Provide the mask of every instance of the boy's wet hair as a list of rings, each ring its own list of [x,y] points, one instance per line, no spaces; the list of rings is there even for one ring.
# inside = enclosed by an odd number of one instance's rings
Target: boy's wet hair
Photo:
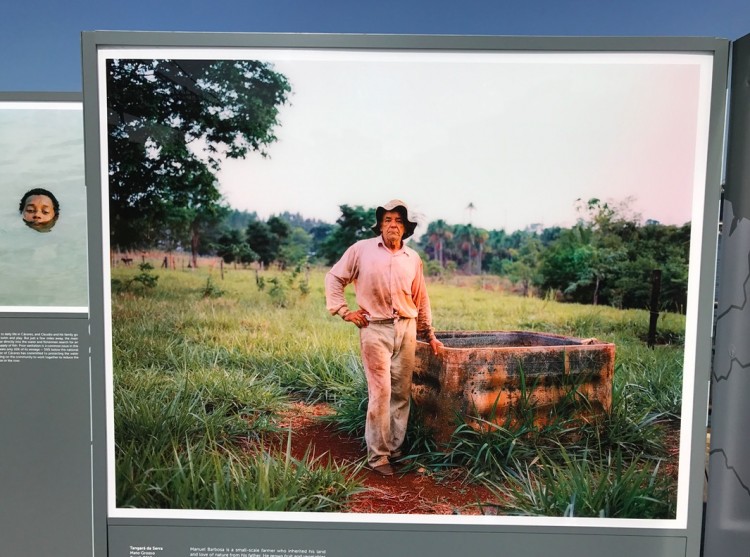
[[[59,207],[59,203],[55,196],[49,191],[43,188],[33,188],[25,193],[21,199],[19,206],[19,212],[23,213],[26,204],[26,200],[31,196],[38,195],[43,195],[48,197],[52,202],[56,218],[59,214],[60,209]]]

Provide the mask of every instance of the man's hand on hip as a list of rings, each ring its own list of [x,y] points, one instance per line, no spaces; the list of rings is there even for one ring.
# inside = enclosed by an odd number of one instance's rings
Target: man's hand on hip
[[[345,315],[343,319],[354,324],[359,328],[367,327],[369,323],[368,316],[367,312],[362,309],[358,309],[360,310],[353,311]]]

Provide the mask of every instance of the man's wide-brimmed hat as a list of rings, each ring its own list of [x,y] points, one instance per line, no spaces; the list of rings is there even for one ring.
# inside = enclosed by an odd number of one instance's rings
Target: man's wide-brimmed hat
[[[372,229],[377,235],[381,233],[380,227],[384,213],[387,211],[393,211],[402,208],[405,219],[405,231],[403,239],[413,236],[417,223],[410,213],[406,203],[398,199],[394,199],[382,206],[378,206],[376,210],[376,222]]]

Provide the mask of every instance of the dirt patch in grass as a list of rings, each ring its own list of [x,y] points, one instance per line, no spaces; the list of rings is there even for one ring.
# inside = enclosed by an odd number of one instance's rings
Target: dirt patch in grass
[[[480,484],[465,482],[466,472],[458,469],[448,473],[436,474],[413,463],[396,468],[395,476],[384,477],[364,467],[365,446],[362,440],[336,431],[334,427],[320,418],[334,413],[330,406],[324,403],[310,404],[296,402],[285,412],[279,425],[286,431],[291,431],[291,453],[297,459],[302,459],[306,455],[319,458],[323,462],[331,461],[340,465],[352,465],[357,470],[353,473],[366,490],[351,497],[344,511],[354,513],[453,515],[470,515],[497,514],[498,496]],[[660,465],[660,474],[671,477],[676,487],[679,455],[679,420],[663,423],[666,452]],[[286,447],[287,435],[281,432],[273,442],[276,447]]]
[[[336,464],[352,464],[362,466],[355,474],[366,489],[351,498],[345,511],[355,513],[458,515],[483,515],[483,504],[495,500],[489,490],[480,485],[464,483],[459,474],[437,477],[425,469],[413,465],[397,467],[394,476],[384,477],[363,467],[365,449],[361,440],[349,437],[336,431],[331,426],[320,420],[322,416],[333,413],[329,405],[294,403],[289,411],[285,413],[281,426],[292,431],[291,451],[294,458],[301,459],[309,449],[311,456],[320,457],[325,463],[329,457]]]

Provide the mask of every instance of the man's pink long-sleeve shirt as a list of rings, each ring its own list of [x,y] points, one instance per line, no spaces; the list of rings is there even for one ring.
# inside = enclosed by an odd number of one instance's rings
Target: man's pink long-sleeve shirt
[[[414,250],[404,245],[395,254],[386,247],[381,236],[375,238],[359,241],[347,249],[340,260],[334,265],[326,276],[325,285],[327,308],[331,314],[343,316],[349,311],[344,294],[345,287],[350,283],[354,283],[357,305],[369,314],[373,320],[386,319],[397,316],[417,319],[417,330],[419,335],[429,339],[433,334],[430,302],[427,294],[421,258]]]

